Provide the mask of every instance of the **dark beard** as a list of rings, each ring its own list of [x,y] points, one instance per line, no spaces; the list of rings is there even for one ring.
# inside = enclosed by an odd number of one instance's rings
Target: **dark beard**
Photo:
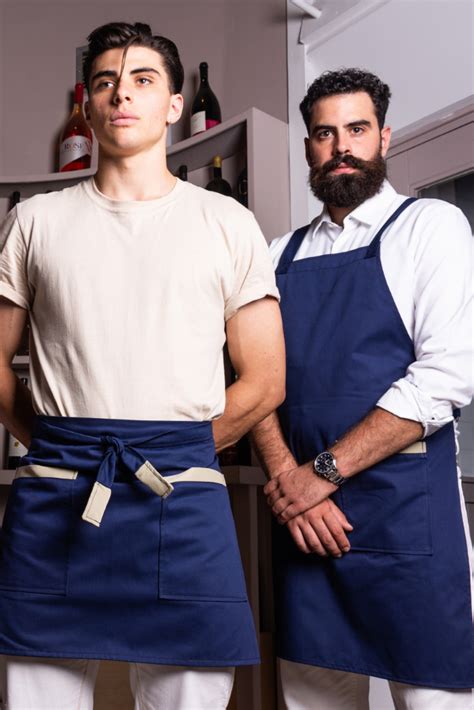
[[[386,176],[386,163],[380,152],[375,158],[367,161],[356,158],[351,155],[339,155],[319,167],[314,166],[310,168],[309,182],[313,194],[326,205],[340,208],[355,207],[378,193]],[[327,174],[342,164],[359,169],[360,173],[333,175]]]

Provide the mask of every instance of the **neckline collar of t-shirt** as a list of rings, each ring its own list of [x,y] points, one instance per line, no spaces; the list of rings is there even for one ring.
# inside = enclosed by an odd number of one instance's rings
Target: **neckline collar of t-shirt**
[[[329,234],[332,234],[334,239],[342,233],[345,227],[350,223],[363,224],[370,227],[379,222],[381,217],[392,203],[397,195],[395,190],[387,180],[384,180],[381,190],[374,196],[368,199],[346,216],[342,227],[333,222],[326,206],[313,222],[313,228],[310,238],[314,239],[320,229],[324,226]]]
[[[185,183],[176,177],[176,182],[171,191],[162,197],[150,200],[116,200],[108,197],[99,191],[93,177],[81,183],[86,193],[93,201],[109,211],[123,213],[138,212],[152,210],[165,205],[179,197],[185,187]]]

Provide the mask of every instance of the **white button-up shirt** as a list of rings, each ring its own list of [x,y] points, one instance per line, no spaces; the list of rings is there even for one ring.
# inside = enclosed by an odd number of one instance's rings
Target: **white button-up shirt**
[[[474,390],[473,303],[472,235],[468,221],[459,209],[441,200],[419,198],[384,232],[381,242],[381,262],[387,283],[406,329],[414,344],[416,359],[407,369],[405,377],[393,383],[378,401],[378,406],[400,417],[420,421],[427,436],[453,419],[453,409],[469,404]],[[295,257],[297,259],[344,252],[369,245],[378,230],[406,197],[398,194],[386,180],[381,191],[352,211],[344,220],[342,227],[333,222],[326,208],[313,220]],[[291,233],[272,241],[270,248],[275,267],[291,237]]]

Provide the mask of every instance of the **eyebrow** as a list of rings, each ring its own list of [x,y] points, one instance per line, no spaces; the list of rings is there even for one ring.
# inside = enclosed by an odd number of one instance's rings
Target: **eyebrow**
[[[361,125],[370,127],[372,124],[370,120],[364,119],[359,119],[361,120],[352,121],[344,125],[344,128],[351,128],[357,126],[361,126]],[[336,126],[327,124],[317,124],[312,128],[311,133],[321,130],[331,130],[336,128]]]
[[[96,79],[104,77],[117,78],[119,74],[114,70],[104,70],[96,73],[91,79],[91,83],[95,81]],[[130,73],[132,75],[143,73],[154,73],[161,77],[160,72],[156,69],[152,67],[142,67],[131,70]]]

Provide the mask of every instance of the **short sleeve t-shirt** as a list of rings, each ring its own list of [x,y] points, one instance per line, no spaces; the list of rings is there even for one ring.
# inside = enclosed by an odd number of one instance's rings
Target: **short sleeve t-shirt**
[[[251,212],[234,200],[178,180],[172,191],[161,199],[146,201],[115,201],[99,192],[92,178],[73,187],[28,199],[9,213],[0,230],[0,295],[29,311],[31,330],[31,382],[34,410],[43,415],[154,420],[210,420],[221,415],[225,404],[223,353],[226,323],[243,305],[267,296],[279,298],[266,242]]]

